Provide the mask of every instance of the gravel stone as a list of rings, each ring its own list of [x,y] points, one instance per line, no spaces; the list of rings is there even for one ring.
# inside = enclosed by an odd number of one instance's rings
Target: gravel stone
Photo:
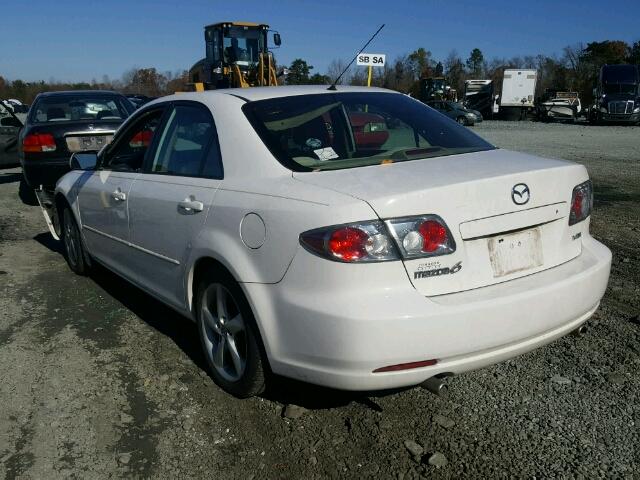
[[[283,417],[290,419],[298,419],[305,415],[307,411],[306,409],[302,407],[297,405],[289,404],[284,407],[282,413]]]
[[[439,452],[434,452],[428,459],[428,464],[434,466],[439,468],[445,466],[449,463],[445,455]]]
[[[449,429],[455,426],[455,421],[443,415],[437,414],[432,416],[433,422],[441,426],[446,429]]]
[[[419,456],[423,454],[424,450],[422,446],[413,440],[406,440],[404,443],[405,448],[407,449],[412,456]]]
[[[551,378],[551,382],[562,385],[567,385],[572,384],[572,380],[569,378],[558,375],[556,375]]]

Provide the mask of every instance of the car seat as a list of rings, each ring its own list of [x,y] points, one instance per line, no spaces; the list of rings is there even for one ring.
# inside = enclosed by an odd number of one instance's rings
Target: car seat
[[[52,107],[47,110],[47,121],[50,121],[58,119],[66,119],[66,117],[65,113],[63,109],[59,107]]]

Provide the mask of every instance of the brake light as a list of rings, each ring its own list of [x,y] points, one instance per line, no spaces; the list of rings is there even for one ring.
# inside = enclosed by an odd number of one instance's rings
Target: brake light
[[[593,205],[593,191],[591,182],[590,180],[578,185],[573,189],[570,210],[569,221],[569,225],[573,225],[585,219],[590,215]]]
[[[330,253],[336,257],[346,261],[354,261],[367,256],[366,245],[370,238],[365,231],[358,228],[350,227],[345,227],[333,232],[330,237],[328,244],[328,249]]]
[[[23,140],[23,152],[51,152],[56,150],[56,145],[55,140],[52,134],[48,133],[36,133],[32,134],[28,134]]]
[[[395,260],[399,258],[397,251],[383,223],[379,221],[374,221],[334,226],[307,231],[300,235],[300,244],[311,252],[328,259],[340,262],[354,263],[359,262],[374,262]]]
[[[455,242],[444,221],[434,214],[425,216],[390,219],[385,222],[375,221],[333,226],[308,231],[300,234],[300,242],[307,250],[329,260],[351,263],[362,262],[375,262],[396,260],[402,257],[408,259],[449,254],[455,251]]]
[[[153,134],[153,131],[149,130],[144,130],[135,134],[130,141],[129,144],[131,148],[135,148],[146,147],[150,145]]]
[[[425,216],[401,218],[387,220],[386,223],[400,249],[401,253],[404,258],[413,258],[446,255],[454,252],[456,248],[455,241],[444,221],[436,215],[425,215]]]

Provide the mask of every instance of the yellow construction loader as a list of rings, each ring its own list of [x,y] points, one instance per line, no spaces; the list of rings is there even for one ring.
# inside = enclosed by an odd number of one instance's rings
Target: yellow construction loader
[[[278,84],[273,56],[268,47],[268,33],[273,32],[273,42],[276,47],[282,43],[279,33],[270,30],[269,25],[245,22],[223,22],[204,26],[205,33],[206,57],[195,64],[189,71],[189,77],[196,91],[226,88],[244,88],[256,86],[274,86]]]

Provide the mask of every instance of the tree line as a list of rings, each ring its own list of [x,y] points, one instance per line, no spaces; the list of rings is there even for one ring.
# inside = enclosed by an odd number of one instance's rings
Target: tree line
[[[545,89],[552,88],[578,92],[583,102],[589,104],[592,100],[592,90],[596,83],[601,66],[605,64],[640,64],[640,40],[632,44],[617,40],[598,42],[580,43],[563,48],[562,55],[531,55],[508,58],[497,58],[487,59],[480,49],[474,48],[465,59],[454,49],[444,59],[436,59],[429,50],[421,47],[410,53],[399,56],[384,66],[374,68],[372,85],[418,95],[420,78],[433,77],[446,77],[450,86],[456,89],[460,97],[464,91],[464,81],[470,79],[491,79],[499,86],[505,69],[536,69],[538,73],[536,95],[540,96]],[[288,83],[293,84],[317,83],[321,84],[330,83],[344,70],[347,64],[344,60],[332,60],[325,74],[309,73],[314,68],[302,59],[295,59],[289,67]],[[355,85],[366,85],[368,73],[366,67],[350,67],[339,83]]]
[[[605,64],[631,63],[640,65],[640,41],[630,44],[617,39],[598,42],[580,43],[565,47],[560,55],[530,55],[507,58],[487,58],[479,48],[472,49],[466,59],[453,49],[445,58],[436,59],[429,50],[423,47],[397,57],[383,67],[374,68],[372,85],[418,95],[420,78],[445,76],[450,86],[462,95],[465,79],[491,79],[499,85],[505,69],[514,68],[530,68],[538,70],[537,93],[538,97],[546,88],[577,91],[584,103],[592,102],[592,90],[596,83],[600,67]],[[29,105],[39,92],[62,90],[93,89],[115,90],[127,94],[140,94],[154,97],[190,89],[188,71],[160,72],[155,68],[133,68],[124,73],[121,79],[111,79],[106,75],[99,81],[69,83],[50,81],[28,82],[18,79],[9,81],[0,76],[0,98],[16,98]],[[282,83],[295,85],[304,84],[331,84],[345,69],[349,61],[334,59],[324,73],[310,73],[315,68],[305,60],[298,58],[285,68],[286,73],[280,77]],[[367,84],[367,68],[351,66],[340,80],[340,84],[363,85]]]

